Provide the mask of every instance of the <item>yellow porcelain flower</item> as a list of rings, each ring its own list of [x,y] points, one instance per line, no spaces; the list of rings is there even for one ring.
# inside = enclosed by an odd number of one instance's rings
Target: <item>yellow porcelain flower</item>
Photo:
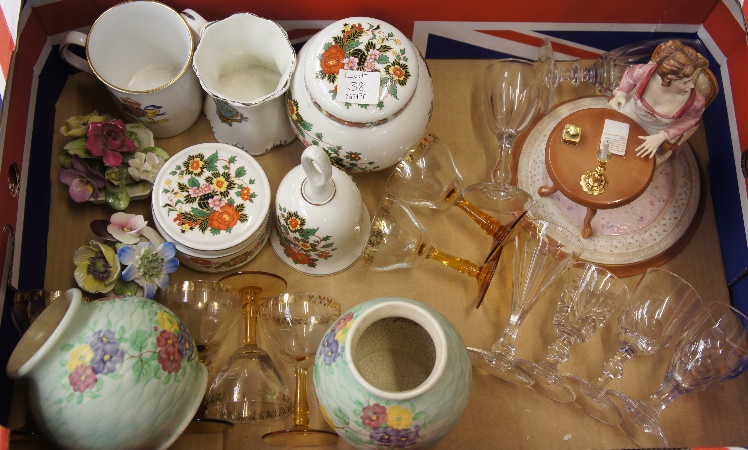
[[[176,320],[174,316],[163,311],[159,311],[157,315],[157,321],[160,327],[165,330],[169,331],[176,334],[179,329],[179,325]]]
[[[74,348],[70,353],[70,357],[68,361],[67,366],[70,372],[72,372],[81,365],[87,364],[93,359],[94,353],[90,345],[86,344],[82,344]]]
[[[121,269],[120,263],[117,257],[115,250],[111,247],[94,240],[91,240],[88,246],[84,246],[79,248],[74,255],[73,260],[76,267],[74,274],[75,279],[80,288],[87,292],[94,293],[106,293],[112,290],[119,277]]]
[[[100,115],[95,111],[85,116],[80,115],[68,118],[65,123],[60,129],[60,133],[66,136],[79,138],[86,136],[89,123],[94,122],[104,122],[113,118],[110,114]]]
[[[410,428],[412,424],[412,413],[408,410],[398,405],[392,405],[387,410],[387,424],[392,428],[400,430]]]

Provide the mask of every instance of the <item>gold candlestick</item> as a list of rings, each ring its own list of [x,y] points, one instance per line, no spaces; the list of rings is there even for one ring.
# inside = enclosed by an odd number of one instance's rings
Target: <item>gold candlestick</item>
[[[608,180],[605,174],[606,164],[610,159],[610,154],[608,151],[608,143],[606,140],[597,153],[598,166],[593,170],[588,171],[583,174],[580,181],[581,186],[586,193],[593,195],[597,195],[603,193],[606,189],[608,185]]]

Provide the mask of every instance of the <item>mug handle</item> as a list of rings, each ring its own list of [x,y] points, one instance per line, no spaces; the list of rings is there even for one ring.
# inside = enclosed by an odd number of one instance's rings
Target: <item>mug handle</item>
[[[74,45],[85,48],[87,39],[87,35],[81,32],[75,31],[70,31],[63,36],[59,51],[61,58],[70,65],[80,70],[93,75],[93,71],[87,59],[82,58],[71,51],[68,47]]]
[[[202,29],[206,26],[207,22],[202,16],[191,9],[186,9],[181,12],[182,19],[183,18],[192,32],[194,44],[195,46],[199,43],[201,35]]]
[[[302,193],[305,199],[310,203],[316,205],[324,204],[331,200],[335,193],[335,185],[331,178],[332,176],[332,168],[330,159],[326,151],[318,146],[313,145],[306,148],[302,154],[301,159],[301,164],[305,173],[307,182],[303,184]]]

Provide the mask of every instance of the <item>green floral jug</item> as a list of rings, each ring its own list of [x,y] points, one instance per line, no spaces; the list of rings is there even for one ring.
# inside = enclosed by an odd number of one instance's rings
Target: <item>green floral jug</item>
[[[313,380],[323,416],[330,426],[351,445],[361,449],[373,449],[385,447],[424,447],[432,445],[445,436],[456,424],[468,402],[471,386],[471,366],[466,348],[459,334],[447,319],[427,305],[405,298],[388,297],[367,301],[353,308],[339,318],[326,333],[316,355]]]
[[[142,297],[111,298],[88,302],[84,301],[79,290],[71,289],[48,306],[26,332],[11,355],[7,368],[9,378],[25,378],[28,384],[29,406],[36,425],[51,442],[63,448],[76,449],[147,449],[166,448],[177,439],[197,411],[207,385],[207,369],[198,359],[193,340],[186,328],[174,314],[158,303]]]

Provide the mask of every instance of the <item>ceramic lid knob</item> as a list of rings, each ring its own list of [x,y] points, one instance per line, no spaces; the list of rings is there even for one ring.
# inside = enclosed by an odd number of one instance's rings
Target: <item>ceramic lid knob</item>
[[[301,157],[301,162],[306,178],[302,185],[302,194],[305,200],[314,205],[321,205],[330,201],[333,197],[335,193],[335,185],[332,179],[332,166],[326,151],[317,146],[309,146],[303,153]]]

